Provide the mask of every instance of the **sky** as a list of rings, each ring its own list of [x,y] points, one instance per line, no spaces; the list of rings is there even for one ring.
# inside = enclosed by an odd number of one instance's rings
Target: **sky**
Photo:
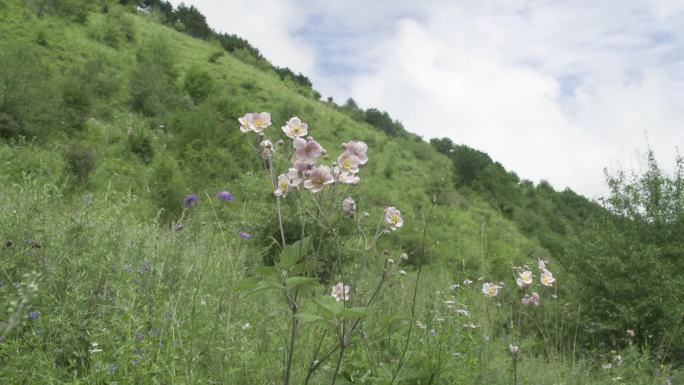
[[[339,105],[352,97],[360,107],[384,109],[408,129],[426,139],[443,136],[483,151],[522,178],[534,181],[547,180],[558,190],[568,187],[592,199],[606,194],[604,170],[640,171],[647,148],[653,149],[662,169],[673,172],[677,151],[684,148],[684,1],[680,0],[504,0],[392,0],[184,0],[202,11],[212,29],[244,37],[274,64],[305,74],[324,98],[331,96]]]

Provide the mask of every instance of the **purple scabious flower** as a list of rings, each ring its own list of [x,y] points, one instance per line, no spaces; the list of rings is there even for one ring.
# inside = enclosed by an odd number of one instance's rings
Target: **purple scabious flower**
[[[186,195],[183,201],[184,206],[186,207],[190,207],[191,205],[199,200],[199,196],[196,194],[188,194],[190,195]]]
[[[216,194],[217,199],[225,201],[231,201],[233,200],[233,196],[230,192],[226,191],[221,191]]]
[[[40,312],[37,310],[33,310],[28,313],[28,317],[30,320],[34,320],[39,318],[40,316]]]
[[[238,236],[239,234],[239,237],[244,239],[248,239],[252,238],[252,235],[244,231],[239,231]]]

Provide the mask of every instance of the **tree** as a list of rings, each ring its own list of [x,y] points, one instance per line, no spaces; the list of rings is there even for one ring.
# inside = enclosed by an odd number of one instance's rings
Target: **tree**
[[[198,9],[193,6],[186,6],[185,4],[181,3],[174,13],[175,20],[181,23],[185,27],[185,31],[191,36],[203,39],[207,39],[214,34],[212,30],[208,25],[205,17]]]

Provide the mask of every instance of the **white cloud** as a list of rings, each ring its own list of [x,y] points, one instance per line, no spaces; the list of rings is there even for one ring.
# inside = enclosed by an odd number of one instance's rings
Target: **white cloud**
[[[684,2],[673,0],[603,1],[575,0],[549,2],[538,0],[455,2],[443,0],[376,2],[356,0],[318,2],[314,0],[208,1],[192,1],[208,18],[212,27],[245,37],[275,63],[304,72],[324,95],[333,95],[338,102],[352,96],[361,106],[381,108],[403,122],[408,129],[427,138],[444,136],[486,152],[522,177],[537,181],[545,178],[560,190],[566,186],[591,197],[604,192],[603,167],[619,164],[629,168],[637,151],[644,151],[647,141],[667,170],[674,163],[675,147],[684,145]]]

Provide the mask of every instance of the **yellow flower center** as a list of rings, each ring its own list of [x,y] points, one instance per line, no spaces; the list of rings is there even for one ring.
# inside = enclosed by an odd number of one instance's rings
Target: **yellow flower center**
[[[260,128],[262,128],[264,125],[263,119],[257,118],[254,122],[255,127]]]
[[[288,187],[289,186],[289,182],[287,181],[281,181],[279,185],[279,187],[281,191],[285,191]]]
[[[299,134],[301,130],[301,125],[297,124],[292,127],[292,133],[297,134]]]
[[[344,169],[347,170],[351,170],[353,166],[353,165],[352,161],[348,158],[346,159],[344,159],[341,164]]]
[[[399,222],[400,218],[397,214],[392,214],[390,217],[390,222],[392,222],[392,224],[397,224]]]

